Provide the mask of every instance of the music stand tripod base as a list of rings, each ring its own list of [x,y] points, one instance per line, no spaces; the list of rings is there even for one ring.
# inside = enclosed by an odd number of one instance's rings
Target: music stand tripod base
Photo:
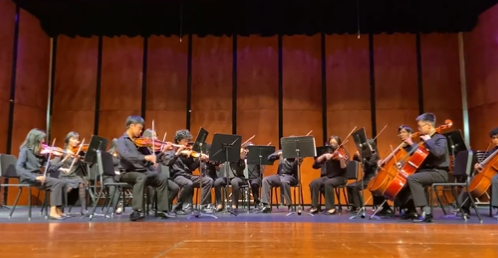
[[[300,136],[298,137],[285,137],[281,138],[282,154],[282,158],[295,158],[295,162],[297,162],[297,168],[298,195],[298,203],[297,211],[291,211],[285,216],[289,216],[294,214],[301,215],[303,210],[302,197],[302,192],[300,164],[300,159],[308,157],[316,157],[317,155],[315,140],[313,136]],[[314,216],[313,214],[309,213],[309,215]]]
[[[373,219],[373,218],[381,220],[379,219],[381,218],[375,215],[380,211],[380,207],[384,207],[383,206],[387,201],[387,199],[385,199],[378,207],[374,212],[369,218],[369,219]]]

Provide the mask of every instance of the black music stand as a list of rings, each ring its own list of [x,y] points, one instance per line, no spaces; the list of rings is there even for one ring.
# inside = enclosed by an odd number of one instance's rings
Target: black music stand
[[[453,163],[457,153],[458,153],[462,151],[467,151],[468,149],[464,141],[463,136],[463,135],[460,129],[457,130],[449,132],[443,134],[447,139],[448,145],[447,143],[449,153],[453,158]],[[455,199],[455,202],[450,205],[452,205],[457,209],[459,208],[457,203]],[[443,196],[448,204],[449,204],[448,199],[447,201],[446,195],[443,195]],[[444,217],[450,217],[453,215],[447,215]],[[443,191],[448,190],[443,187]]]
[[[201,127],[192,146],[192,150],[200,154],[199,158],[200,158],[206,149],[207,147],[205,143],[207,137],[209,133],[209,132],[202,127]],[[209,217],[217,219],[217,217],[211,214],[202,213],[200,209],[201,205],[199,204],[196,205],[192,205],[192,213],[187,219],[197,218],[204,217]],[[202,171],[199,175],[199,191],[202,191],[202,176],[203,178]],[[196,207],[200,207],[197,210]]]
[[[228,204],[229,200],[228,188],[230,184],[229,183],[229,175],[231,167],[231,162],[238,162],[240,159],[240,153],[242,136],[237,135],[219,134],[214,134],[213,141],[211,147],[209,158],[212,162],[213,161],[221,163],[225,163],[224,167],[225,173],[225,177],[227,181],[227,185],[225,189],[224,199],[226,200],[224,205],[225,213],[229,213],[235,216],[237,216],[236,212],[231,209]]]
[[[285,216],[288,216],[296,213],[301,216],[303,207],[302,200],[302,193],[300,165],[300,159],[308,157],[316,157],[317,155],[315,140],[313,136],[298,136],[296,137],[284,137],[280,140],[282,148],[282,158],[296,158],[297,165],[297,169],[298,193],[299,191],[298,201],[299,203],[297,208],[297,212],[291,211]],[[309,213],[307,213],[312,216],[314,214]]]
[[[97,157],[101,152],[105,152],[107,150],[108,140],[104,138],[97,135],[92,135],[88,148],[85,154],[84,159],[87,164],[87,169],[89,170],[93,165],[97,163]],[[92,213],[94,214],[90,214],[90,218],[92,218],[96,216],[109,217],[111,217],[103,214]],[[95,196],[93,195],[92,191],[89,191],[90,194],[92,198],[92,201],[96,202],[99,200],[95,200]]]
[[[360,200],[360,208],[356,215],[350,217],[349,219],[353,219],[358,217],[365,218],[365,214],[366,210],[364,203],[364,179],[366,170],[365,163],[375,154],[377,150],[373,149],[368,141],[366,133],[365,128],[362,128],[352,133],[352,138],[354,139],[355,145],[360,155],[363,173],[361,181],[361,190],[359,194]],[[358,184],[358,179],[356,179],[356,184]]]
[[[273,165],[274,161],[272,162],[268,161],[267,157],[270,155],[275,152],[276,147],[274,146],[269,146],[265,145],[263,146],[255,145],[250,145],[246,147],[248,151],[247,158],[247,164],[245,165],[250,165],[259,166],[259,175],[261,179],[263,176],[263,166],[268,165]],[[249,197],[247,198],[248,202],[248,210],[250,210],[250,199]],[[248,180],[253,179],[248,174]]]

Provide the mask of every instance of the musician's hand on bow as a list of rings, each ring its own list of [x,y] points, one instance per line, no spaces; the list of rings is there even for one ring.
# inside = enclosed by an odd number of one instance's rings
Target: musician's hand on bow
[[[421,135],[420,138],[424,141],[428,141],[426,140],[430,139],[432,138],[428,135]]]
[[[157,159],[156,155],[146,155],[145,158],[145,160],[151,162],[155,164],[157,160]]]
[[[177,156],[181,154],[186,154],[188,152],[188,153],[187,157],[188,155],[189,157],[191,152],[189,152],[188,151],[186,146],[182,146],[178,148],[176,152],[176,154]]]
[[[333,158],[333,154],[329,153],[326,153],[322,155],[324,156],[326,160],[329,160]]]
[[[40,184],[44,184],[46,177],[44,176],[37,176],[36,179],[38,181],[42,183]]]
[[[479,171],[482,170],[482,166],[478,163],[477,162],[474,166],[475,169]]]
[[[203,161],[208,161],[209,160],[209,156],[205,154],[201,154],[200,159]]]
[[[377,164],[379,167],[383,165],[383,160],[379,160],[377,163]]]
[[[245,149],[241,151],[240,156],[241,159],[245,159],[247,154],[249,151]]]
[[[171,142],[166,142],[165,146],[164,144],[163,152],[164,152],[168,151],[172,149],[173,145]]]
[[[65,174],[68,174],[69,173],[69,169],[67,168],[60,168],[59,170]]]

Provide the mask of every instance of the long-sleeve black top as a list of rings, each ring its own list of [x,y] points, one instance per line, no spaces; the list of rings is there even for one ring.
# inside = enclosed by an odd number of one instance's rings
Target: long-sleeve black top
[[[145,155],[151,155],[149,148],[145,147],[140,147],[136,146],[131,138],[125,133],[125,134],[118,139],[116,145],[116,151],[120,157],[119,161],[120,161],[121,168],[127,172],[137,172],[156,171],[152,163],[145,160]],[[156,154],[158,164],[163,158],[164,153]]]
[[[262,176],[264,172],[265,168],[265,166],[260,165],[256,165],[246,164],[248,172],[248,178],[251,179],[260,179]]]
[[[353,160],[363,163],[364,167],[364,174],[365,176],[370,175],[372,175],[376,173],[378,166],[377,162],[378,164],[379,157],[376,152],[373,154],[372,154],[370,158],[365,160],[360,159],[360,158],[356,153],[353,157]]]
[[[175,151],[171,150],[164,153],[164,157],[162,159],[162,164],[168,166],[170,169],[170,175],[172,179],[178,176],[187,175],[192,175],[193,171],[200,167],[200,162],[199,158],[187,157],[181,155],[177,156]]]
[[[273,162],[277,160],[279,160],[278,168],[277,170],[277,174],[286,175],[290,175],[297,179],[298,177],[298,164],[302,164],[303,158],[299,158],[299,162],[295,159],[284,158],[280,159],[280,155],[279,154],[280,150],[277,150],[277,151],[273,153],[268,156],[268,161]]]
[[[16,165],[16,170],[21,182],[26,181],[36,182],[36,177],[43,175],[41,170],[47,162],[47,156],[41,156],[36,154],[31,150],[26,147],[22,147],[20,150]],[[49,164],[47,173],[55,172],[62,166],[62,162],[52,160]]]
[[[208,176],[214,179],[219,177],[220,176],[218,171],[219,169],[219,165],[221,165],[217,162],[201,162],[200,165],[201,174],[207,176]]]
[[[332,159],[329,160],[323,159],[322,162],[318,162],[316,158],[314,163],[312,167],[314,168],[312,169],[321,169],[321,176],[324,177],[332,178],[345,175],[347,170],[347,166],[343,168],[341,168],[340,160],[336,160]],[[347,157],[349,157],[349,155],[346,149],[344,149],[345,152]],[[346,166],[348,162],[348,160],[347,159],[346,162]]]

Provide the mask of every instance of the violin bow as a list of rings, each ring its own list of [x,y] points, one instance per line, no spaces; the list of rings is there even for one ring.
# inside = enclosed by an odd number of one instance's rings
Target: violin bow
[[[314,130],[310,130],[305,136],[309,136],[313,131]]]
[[[165,146],[165,141],[167,136],[167,132],[165,132],[163,138],[162,142],[163,142],[160,149],[162,152]]]
[[[151,139],[152,143],[151,150],[152,148],[151,154],[153,154],[154,156],[155,152],[154,148],[155,144],[155,136],[154,138],[155,130],[155,122],[156,121],[152,120],[152,135]],[[154,164],[155,166],[155,163]]]
[[[71,171],[74,166],[74,165],[77,159],[78,160],[79,160],[79,156],[75,156],[75,158],[73,159],[68,171],[68,173]],[[76,155],[80,153],[85,141],[85,140],[84,138],[79,146],[77,153],[75,153]]]
[[[45,178],[50,165],[51,155],[52,157],[52,151],[50,151],[49,154],[48,159],[47,157],[47,162],[46,162],[44,171],[43,175]],[[55,145],[56,139],[57,138],[54,138],[52,144],[51,148],[53,149]]]
[[[245,146],[246,144],[254,138],[255,138],[256,135],[254,135],[247,140],[241,144],[241,147]]]

